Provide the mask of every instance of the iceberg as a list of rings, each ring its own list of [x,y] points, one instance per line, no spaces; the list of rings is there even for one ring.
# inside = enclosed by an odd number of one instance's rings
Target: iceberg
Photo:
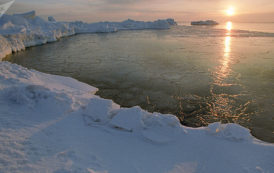
[[[207,20],[205,21],[193,21],[192,20],[191,25],[218,25],[219,23],[213,20]]]
[[[51,16],[49,16],[48,19],[49,22],[56,22],[55,18]]]
[[[52,16],[48,17],[48,21],[47,21],[36,15],[35,11],[25,13],[21,14],[7,15],[4,14],[0,20],[0,59],[4,58],[7,55],[18,51],[23,50],[27,47],[39,45],[55,41],[63,37],[84,33],[103,33],[116,32],[120,30],[131,30],[154,29],[168,29],[172,26],[177,24],[173,19],[159,20],[153,22],[135,21],[130,19],[122,22],[109,22],[87,23],[79,21],[73,22],[57,22]]]
[[[71,78],[47,74],[32,70],[7,62],[0,62],[0,172],[9,172],[32,173],[38,172],[63,173],[77,172],[82,173],[127,173],[131,172],[154,173],[185,173],[201,172],[205,173],[220,172],[224,173],[239,172],[255,173],[260,172],[272,172],[274,168],[273,162],[274,158],[274,145],[257,140],[251,135],[249,130],[236,124],[229,124],[213,123],[207,127],[197,128],[190,128],[181,125],[177,117],[170,114],[150,113],[138,107],[124,108],[110,100],[103,99],[95,95],[98,89]]]

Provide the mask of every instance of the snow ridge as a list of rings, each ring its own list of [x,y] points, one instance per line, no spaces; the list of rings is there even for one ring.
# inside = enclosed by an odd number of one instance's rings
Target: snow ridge
[[[48,42],[53,42],[63,37],[84,33],[103,33],[116,32],[120,30],[129,30],[152,29],[169,29],[172,25],[176,25],[176,23],[173,19],[159,20],[152,22],[135,21],[129,19],[125,21],[121,22],[109,22],[89,23],[85,23],[80,21],[72,22],[57,22],[51,15],[47,21],[38,16],[36,16],[35,11],[25,13],[21,14],[7,15],[3,15],[0,21],[0,59],[4,58],[7,55],[18,51],[23,50],[27,47],[39,45],[44,44]]]

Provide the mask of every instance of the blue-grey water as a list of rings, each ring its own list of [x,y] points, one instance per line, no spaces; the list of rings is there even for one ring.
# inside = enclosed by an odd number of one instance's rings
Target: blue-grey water
[[[204,126],[217,121],[225,123],[233,122],[238,123],[250,129],[253,135],[265,141],[274,142],[274,34],[265,31],[255,32],[240,30],[235,30],[206,27],[177,26],[167,30],[124,31],[106,34],[87,34],[64,38],[54,43],[30,48],[23,52],[16,53],[6,58],[6,60],[47,73],[69,76],[99,88],[98,95],[104,98],[112,99],[117,103],[127,107],[138,105],[147,110],[174,114],[178,116],[184,125],[195,127]]]

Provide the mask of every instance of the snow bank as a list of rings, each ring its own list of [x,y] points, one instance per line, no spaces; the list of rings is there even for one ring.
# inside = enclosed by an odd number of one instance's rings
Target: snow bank
[[[158,20],[154,22],[145,22],[141,21],[127,20],[123,22],[102,22],[96,23],[72,22],[57,22],[52,16],[48,17],[48,21],[46,21],[40,17],[36,16],[35,11],[31,11],[23,14],[3,15],[0,21],[0,59],[13,52],[23,50],[27,47],[44,44],[48,42],[52,42],[57,40],[62,37],[83,33],[102,33],[115,32],[121,30],[153,29],[167,29],[176,24],[176,22],[172,19],[162,20]]]
[[[110,100],[103,99],[93,94],[98,90],[93,87],[70,78],[45,74],[6,62],[0,62],[0,172],[35,172],[70,173],[74,172],[85,173],[95,172],[118,173],[138,172],[143,173],[171,173],[184,172],[188,173],[199,172],[207,173],[218,172],[228,173],[235,172],[242,172],[253,173],[262,172],[269,173],[274,170],[274,145],[262,142],[251,136],[249,130],[238,125],[214,123],[204,128],[190,128],[182,126],[177,118],[172,115],[165,115],[158,113],[150,113],[138,107],[128,108],[122,108]]]
[[[223,124],[216,122],[218,123],[214,123],[208,126],[209,133],[218,137],[223,138],[234,141],[247,141],[252,139],[251,135],[249,130],[239,125],[235,124],[230,124],[232,123],[227,124]]]

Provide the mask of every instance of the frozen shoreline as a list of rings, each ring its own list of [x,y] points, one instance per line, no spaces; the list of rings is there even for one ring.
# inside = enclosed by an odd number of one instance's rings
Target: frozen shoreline
[[[49,42],[53,42],[63,37],[84,33],[103,33],[116,32],[122,30],[131,30],[154,29],[169,29],[173,25],[177,24],[173,19],[159,20],[152,22],[136,21],[128,19],[128,20],[121,22],[109,22],[89,23],[85,23],[80,21],[72,22],[56,22],[53,17],[49,17],[47,22],[40,17],[35,15],[35,10],[27,13],[21,14],[7,15],[3,15],[0,21],[0,60],[13,52],[21,51],[28,47],[35,46],[48,43]]]

